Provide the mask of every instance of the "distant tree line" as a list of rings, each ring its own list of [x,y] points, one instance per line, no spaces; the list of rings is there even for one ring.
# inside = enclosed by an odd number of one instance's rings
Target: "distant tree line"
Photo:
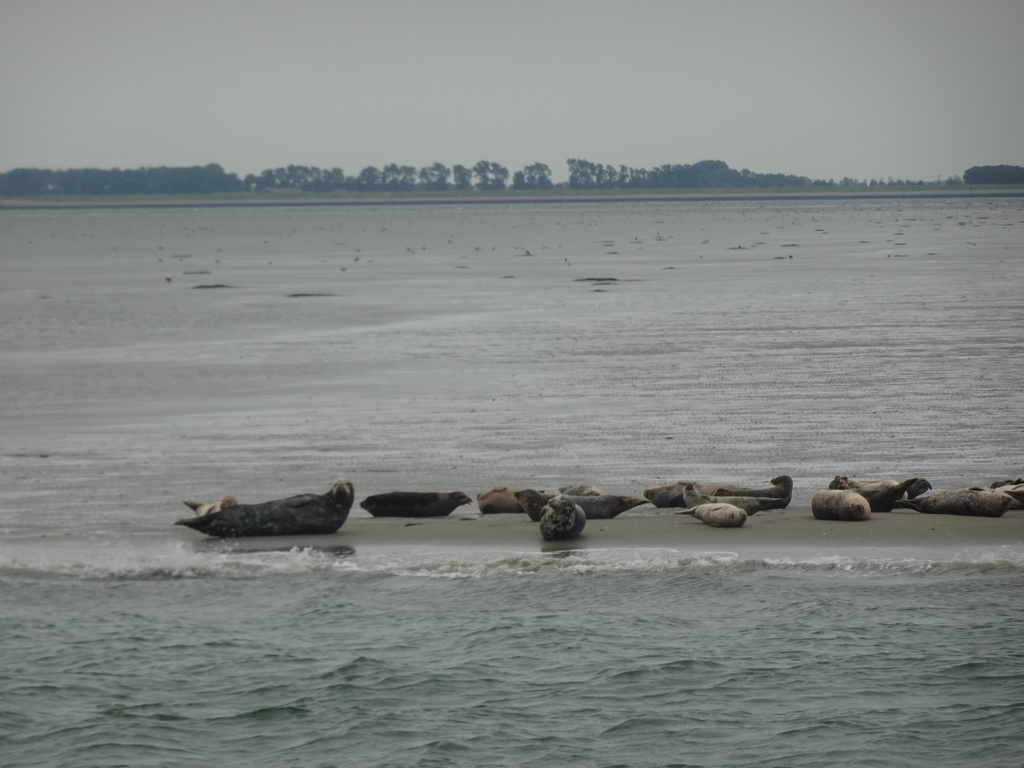
[[[332,192],[386,192],[419,190],[452,191],[550,190],[558,186],[575,190],[636,189],[750,188],[832,186],[925,185],[924,181],[842,179],[839,183],[780,173],[755,173],[747,169],[736,170],[719,160],[704,160],[691,165],[667,164],[650,169],[607,165],[576,158],[568,159],[568,182],[555,185],[548,165],[535,162],[510,175],[505,165],[483,159],[472,166],[435,164],[419,168],[395,164],[366,167],[354,176],[347,175],[339,168],[323,169],[313,166],[290,165],[240,177],[216,164],[202,166],[141,168],[132,170],[74,169],[70,170],[16,169],[0,175],[0,196],[84,195],[206,194],[271,191]],[[966,171],[963,181],[972,184],[1024,183],[1024,170],[1018,166],[979,166]],[[960,177],[948,177],[943,184],[962,184]]]
[[[1024,167],[1008,165],[998,165],[994,166],[974,166],[964,172],[964,183],[969,184],[1024,184]]]

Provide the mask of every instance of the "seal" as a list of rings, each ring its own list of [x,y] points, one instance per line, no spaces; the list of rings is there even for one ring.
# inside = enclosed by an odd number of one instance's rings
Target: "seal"
[[[1001,487],[1008,486],[1019,485],[1024,484],[1024,479],[1020,478],[1014,479],[1007,479],[1003,480],[995,481],[988,487],[991,489],[996,489]]]
[[[238,504],[201,516],[181,519],[175,522],[214,537],[229,538],[252,536],[267,536],[331,534],[337,531],[347,519],[354,497],[353,485],[348,479],[342,479],[337,481],[327,493],[322,495],[307,494],[256,504]]]
[[[535,522],[539,522],[542,511],[547,502],[557,494],[550,494],[545,492],[532,489],[526,489],[512,493],[514,497],[528,516],[531,521]]]
[[[608,494],[596,495],[576,495],[560,494],[582,508],[589,519],[611,519],[628,510],[647,503],[646,499]],[[540,501],[541,495],[534,491],[524,491],[516,495],[532,520],[539,520],[545,502]]]
[[[683,490],[682,498],[687,509],[693,508],[702,504],[722,503],[735,506],[741,509],[749,516],[765,509],[775,508],[773,505],[778,503],[779,499],[744,496],[712,496],[698,491],[694,484],[687,484]]]
[[[890,480],[874,482],[851,481],[845,476],[835,476],[828,487],[833,490],[851,490],[865,497],[870,504],[872,513],[886,513],[892,511],[896,501],[905,498],[913,498],[931,487],[930,483],[923,478],[911,478],[901,481]]]
[[[812,497],[811,508],[814,518],[821,520],[840,521],[857,521],[868,520],[871,515],[871,508],[868,500],[858,493],[850,490],[824,489],[816,492]]]
[[[722,496],[733,496],[754,497],[766,499],[779,499],[779,505],[762,508],[767,509],[781,509],[787,507],[791,501],[793,489],[793,479],[787,475],[780,475],[770,480],[770,487],[764,488],[745,487],[740,485],[720,484],[708,495],[717,497]]]
[[[580,484],[582,485],[566,486],[559,488],[559,493],[563,495],[576,496],[590,495],[591,496],[605,495],[605,491],[594,485],[590,484]]]
[[[991,487],[996,492],[1011,496],[1012,501],[1008,508],[1010,510],[1015,510],[1024,509],[1024,495],[1020,494],[1024,491],[1024,483],[1009,483]]]
[[[726,503],[705,503],[692,508],[683,510],[677,514],[691,515],[705,524],[717,527],[741,527],[746,523],[748,516],[744,510],[734,505]]]
[[[482,514],[490,514],[513,513],[522,514],[526,511],[515,496],[517,491],[504,486],[498,486],[490,490],[477,495],[477,504]]]
[[[223,509],[236,505],[237,501],[233,496],[227,495],[221,501],[213,503],[202,503],[188,500],[184,500],[183,503],[194,511],[196,517],[221,511]]]
[[[945,514],[990,517],[1001,517],[1007,510],[1018,492],[1012,491],[1003,493],[979,488],[967,488],[962,489],[942,491],[912,499],[900,500],[896,502],[896,507],[909,509],[928,514]],[[1024,493],[1020,493],[1020,498],[1024,499]]]
[[[559,495],[550,499],[543,508],[539,522],[540,531],[543,538],[548,541],[565,541],[577,538],[583,530],[587,521],[587,516],[583,509],[572,501],[569,497]]]
[[[713,501],[727,501],[718,497],[753,497],[763,500],[755,511],[767,509],[782,509],[788,506],[792,499],[793,479],[787,475],[781,475],[771,480],[772,486],[765,488],[754,488],[724,483],[715,483],[682,481],[644,490],[643,494],[653,505],[660,508],[675,507],[689,507],[684,493],[687,486],[692,486],[696,492],[709,497],[714,497]]]
[[[448,515],[459,506],[472,503],[472,498],[460,491],[447,493],[429,492],[396,491],[367,497],[359,505],[375,517],[439,517]]]

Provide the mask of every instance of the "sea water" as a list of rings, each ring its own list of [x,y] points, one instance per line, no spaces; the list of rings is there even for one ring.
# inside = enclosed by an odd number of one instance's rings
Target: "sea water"
[[[664,547],[548,552],[507,548],[382,547],[344,555],[301,547],[269,552],[235,551],[170,525],[189,496],[211,501],[231,491],[255,500],[324,489],[340,474],[354,479],[357,494],[424,486],[475,493],[500,483],[593,481],[629,493],[686,475],[755,482],[782,470],[795,477],[799,502],[834,474],[928,476],[938,488],[1019,476],[1024,460],[1019,436],[1024,208],[1019,199],[911,200],[404,207],[2,211],[0,507],[0,757],[4,766],[544,766],[1017,766],[1022,755],[1024,555],[1019,545],[966,549],[944,559],[902,551],[898,557],[776,556]]]

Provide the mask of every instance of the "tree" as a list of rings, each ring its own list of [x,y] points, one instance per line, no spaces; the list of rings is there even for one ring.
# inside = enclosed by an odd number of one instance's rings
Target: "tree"
[[[472,170],[477,179],[477,188],[480,190],[503,190],[507,188],[508,171],[505,167],[493,162],[481,160],[475,165]]]
[[[357,191],[376,191],[380,189],[381,185],[381,173],[375,166],[368,166],[361,171],[355,180],[354,186]]]
[[[410,190],[415,187],[416,177],[416,169],[410,166],[399,166],[395,164],[389,164],[382,169],[380,185],[383,189],[391,191],[401,191]]]
[[[465,191],[472,189],[472,171],[464,166],[456,164],[452,169],[453,179],[453,185],[456,190]]]
[[[967,169],[963,175],[963,182],[967,184],[1024,184],[1024,167],[1008,165],[997,165],[995,166],[977,166]]]
[[[546,164],[540,163],[534,163],[527,166],[521,171],[516,172],[513,176],[513,189],[524,190],[551,189],[553,185],[550,179],[550,169]]]
[[[448,188],[451,171],[443,164],[436,162],[433,165],[421,168],[419,172],[419,178],[420,186],[425,189],[434,190],[444,190]]]

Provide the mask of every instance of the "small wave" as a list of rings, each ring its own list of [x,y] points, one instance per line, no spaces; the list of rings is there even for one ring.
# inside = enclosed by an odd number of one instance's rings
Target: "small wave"
[[[379,575],[445,579],[461,579],[562,574],[582,577],[601,574],[690,571],[720,574],[770,572],[783,575],[956,576],[1024,573],[1024,551],[1009,547],[985,551],[963,551],[944,559],[909,556],[870,557],[798,555],[766,558],[725,551],[688,552],[672,549],[634,548],[564,550],[556,552],[513,552],[493,550],[394,548],[365,553],[312,547],[272,550],[198,549],[179,541],[163,545],[138,548],[75,549],[50,551],[38,548],[21,551],[11,546],[0,550],[0,577],[37,579],[54,578],[157,580],[209,578],[242,579],[312,575]]]

